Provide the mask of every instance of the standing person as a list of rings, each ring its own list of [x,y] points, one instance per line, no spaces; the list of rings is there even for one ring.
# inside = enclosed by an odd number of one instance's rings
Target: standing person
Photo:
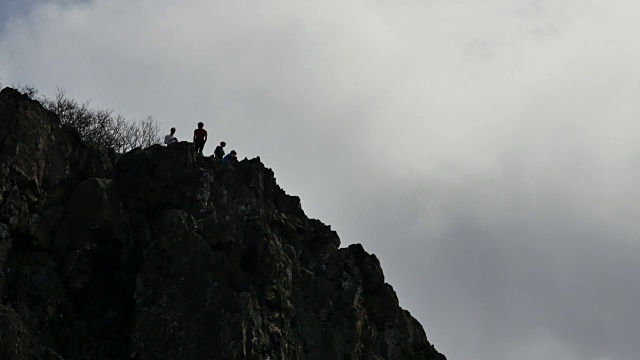
[[[201,156],[202,156],[203,149],[205,144],[207,140],[207,131],[203,128],[204,124],[201,122],[198,123],[198,127],[194,132],[193,141],[196,149],[196,153]]]
[[[219,146],[216,147],[214,151],[215,158],[222,160],[225,155],[224,149],[223,149],[226,145],[227,144],[223,141],[221,141]]]
[[[223,158],[222,162],[225,163],[233,163],[237,162],[237,154],[235,150],[233,150]]]
[[[165,136],[164,140],[164,144],[168,145],[166,146],[173,144],[178,143],[178,139],[174,136],[176,130],[175,128],[171,128],[170,130],[170,134]]]

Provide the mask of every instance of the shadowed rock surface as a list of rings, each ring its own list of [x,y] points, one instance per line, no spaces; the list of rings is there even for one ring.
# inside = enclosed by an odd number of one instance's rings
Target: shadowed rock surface
[[[337,234],[318,220],[306,218],[298,197],[287,195],[275,182],[274,174],[257,159],[245,160],[231,166],[223,165],[210,158],[196,158],[192,145],[184,142],[168,147],[154,146],[121,155],[84,143],[72,129],[60,127],[57,116],[14,90],[6,88],[0,94],[0,348],[0,358],[5,359],[338,359],[410,359],[445,360],[428,341],[422,326],[401,306],[391,286],[386,284],[378,259],[356,244],[342,249]]]

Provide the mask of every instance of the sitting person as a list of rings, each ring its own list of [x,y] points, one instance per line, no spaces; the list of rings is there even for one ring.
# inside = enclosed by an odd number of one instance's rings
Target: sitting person
[[[223,163],[233,163],[237,162],[237,154],[235,150],[232,150],[230,153],[225,156],[224,157],[222,160]]]
[[[219,143],[221,144],[215,148],[214,153],[215,158],[218,159],[222,160],[224,158],[225,154],[224,149],[223,149],[226,145],[226,143],[224,141]]]
[[[171,127],[170,134],[165,136],[164,140],[164,144],[168,145],[166,146],[173,144],[178,143],[178,139],[174,136],[176,129]]]

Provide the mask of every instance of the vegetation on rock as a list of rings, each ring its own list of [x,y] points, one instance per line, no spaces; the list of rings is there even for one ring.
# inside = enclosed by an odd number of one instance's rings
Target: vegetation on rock
[[[76,130],[83,140],[96,145],[111,149],[120,154],[138,147],[147,147],[161,142],[159,125],[150,114],[143,119],[138,121],[128,121],[124,116],[117,114],[111,109],[98,109],[90,107],[90,101],[79,102],[67,96],[64,88],[58,88],[55,96],[51,98],[40,94],[37,88],[32,85],[18,85],[18,90],[32,99],[39,101],[46,109],[55,113],[63,126],[69,126]],[[0,82],[0,90],[3,86]]]

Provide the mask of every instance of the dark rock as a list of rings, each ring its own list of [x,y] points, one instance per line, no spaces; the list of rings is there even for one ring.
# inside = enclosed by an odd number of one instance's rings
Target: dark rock
[[[14,310],[6,306],[0,305],[0,342],[0,359],[23,360],[31,360],[35,359],[44,360],[64,360],[58,355],[51,349],[41,346],[32,337],[27,328],[18,315]]]
[[[81,182],[74,187],[67,202],[64,207],[64,218],[60,232],[57,237],[53,249],[82,249],[94,251],[100,246],[105,247],[124,243],[123,217],[120,196],[115,184],[112,180],[92,178]]]
[[[273,172],[256,159],[224,165],[209,157],[197,158],[192,145],[184,142],[168,147],[158,145],[117,156],[111,151],[85,144],[74,130],[60,125],[56,116],[14,90],[4,89],[0,94],[0,125],[4,130],[0,135],[0,301],[0,357],[14,359],[323,359],[446,359],[429,344],[422,327],[408,312],[400,308],[395,292],[385,281],[378,259],[356,244],[341,249],[339,236],[328,226],[305,215],[298,197],[287,195],[276,183]]]

